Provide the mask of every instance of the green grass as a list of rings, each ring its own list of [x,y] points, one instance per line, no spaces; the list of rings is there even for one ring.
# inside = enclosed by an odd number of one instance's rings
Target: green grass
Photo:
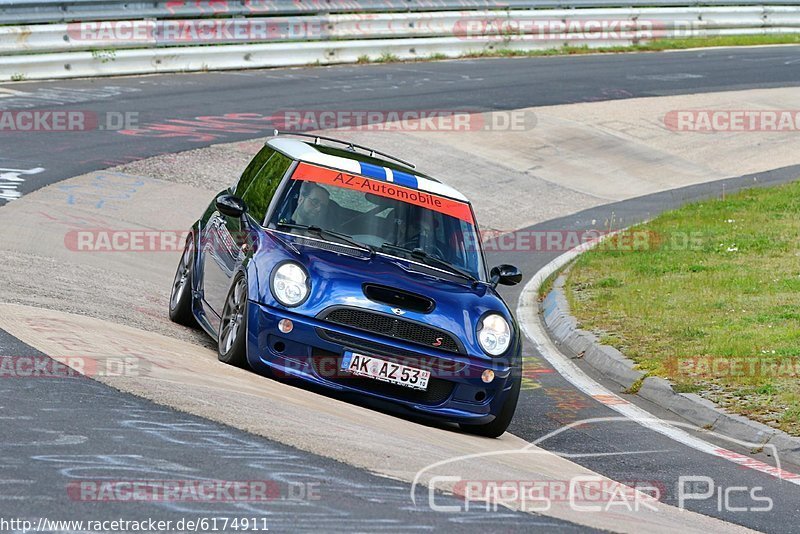
[[[707,47],[736,46],[746,46],[780,44],[796,44],[800,43],[800,34],[768,34],[766,35],[738,35],[707,37],[700,37],[676,39],[660,39],[640,46],[645,50],[656,50],[679,49]]]
[[[374,62],[381,63],[396,62],[400,61],[397,55],[387,52],[385,52],[375,59]]]
[[[560,47],[547,49],[523,50],[500,48],[470,52],[459,55],[458,58],[524,57],[576,55],[599,53],[653,52],[669,50],[677,50],[693,48],[735,46],[773,45],[778,44],[800,44],[800,33],[794,34],[740,35],[670,39],[658,39],[648,42],[627,46],[616,46],[591,48],[587,45],[581,46],[564,45]],[[371,59],[367,56],[359,56],[357,63],[382,63],[404,61],[392,54],[386,53],[377,58]],[[435,53],[426,57],[422,57],[409,61],[433,61],[447,59],[447,55]]]
[[[517,57],[590,54],[595,53],[614,53],[659,51],[709,47],[766,45],[783,44],[800,44],[800,34],[772,34],[768,35],[739,35],[708,37],[701,37],[674,39],[659,39],[640,44],[590,48],[588,45],[580,46],[565,45],[561,47],[542,50],[525,50],[499,49],[480,51],[466,54],[461,57]]]
[[[800,182],[774,188],[749,190],[723,198],[696,203],[662,215],[577,258],[565,286],[569,302],[582,327],[599,333],[602,341],[618,348],[648,373],[669,378],[679,391],[698,392],[730,409],[800,436]],[[740,366],[727,371],[731,363]]]

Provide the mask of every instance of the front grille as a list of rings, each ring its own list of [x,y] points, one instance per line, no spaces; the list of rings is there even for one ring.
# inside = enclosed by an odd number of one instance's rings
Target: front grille
[[[331,330],[316,328],[317,333],[321,338],[335,343],[352,350],[383,357],[400,364],[408,365],[422,369],[428,370],[435,374],[439,372],[458,373],[464,368],[464,364],[424,355],[419,353],[387,346],[357,337],[344,334]]]
[[[326,321],[402,340],[432,348],[456,353],[461,352],[459,345],[451,335],[440,330],[414,322],[365,310],[350,308],[336,308],[321,317]]]
[[[451,396],[454,386],[452,382],[436,378],[432,376],[429,380],[427,391],[417,390],[390,383],[349,374],[345,371],[331,373],[330,367],[326,365],[326,359],[329,363],[331,358],[335,358],[336,364],[336,369],[341,369],[342,358],[339,354],[315,348],[312,351],[312,365],[315,371],[319,376],[347,387],[392,398],[409,402],[434,406],[444,403]]]

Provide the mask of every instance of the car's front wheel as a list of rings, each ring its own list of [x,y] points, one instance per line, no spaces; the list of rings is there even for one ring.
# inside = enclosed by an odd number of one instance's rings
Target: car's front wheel
[[[229,290],[222,313],[218,337],[218,359],[225,363],[244,368],[248,367],[246,355],[246,342],[248,295],[247,281],[245,275],[240,273],[235,278]]]
[[[192,296],[193,284],[194,256],[195,256],[194,236],[191,232],[187,237],[185,247],[177,268],[171,291],[169,309],[169,316],[171,321],[187,326],[196,326],[197,323],[193,314],[193,300]]]
[[[516,409],[521,388],[521,376],[516,376],[511,389],[505,402],[500,412],[492,422],[484,425],[477,425],[461,424],[460,427],[466,432],[478,435],[492,438],[496,438],[502,435],[506,430],[510,424]]]

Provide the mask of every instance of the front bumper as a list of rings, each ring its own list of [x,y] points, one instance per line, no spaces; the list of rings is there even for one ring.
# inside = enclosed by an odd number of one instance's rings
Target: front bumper
[[[512,368],[499,362],[462,354],[447,353],[317,319],[250,301],[248,311],[247,353],[250,366],[258,372],[272,374],[278,377],[297,378],[337,391],[357,394],[365,400],[372,399],[407,409],[419,415],[431,416],[439,420],[472,424],[490,423],[502,407],[512,384]],[[422,391],[369,378],[355,376],[341,369],[341,358],[347,350],[377,357],[430,371],[431,377],[427,390]],[[277,326],[281,319],[291,319],[294,328],[287,334],[281,333]],[[489,368],[496,374],[494,379],[489,385],[482,381],[481,374]]]

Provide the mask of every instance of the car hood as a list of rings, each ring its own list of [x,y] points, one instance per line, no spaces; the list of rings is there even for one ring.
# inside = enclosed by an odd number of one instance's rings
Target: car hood
[[[471,355],[484,355],[476,339],[476,327],[481,317],[490,312],[496,312],[503,316],[516,331],[516,326],[507,306],[492,287],[484,283],[473,284],[465,280],[432,270],[401,258],[377,254],[370,258],[368,254],[353,250],[348,254],[334,242],[318,242],[313,246],[309,246],[312,240],[267,232],[254,259],[257,272],[259,301],[267,305],[284,308],[272,295],[270,281],[272,272],[279,262],[287,260],[295,261],[304,267],[309,275],[311,286],[309,297],[304,303],[290,310],[295,313],[316,317],[336,306],[354,307],[392,315],[427,325],[452,334],[461,342]],[[386,287],[426,297],[434,302],[433,309],[428,312],[416,311],[395,303],[380,302],[367,297],[364,286],[370,284]],[[320,246],[339,250],[327,250]]]

